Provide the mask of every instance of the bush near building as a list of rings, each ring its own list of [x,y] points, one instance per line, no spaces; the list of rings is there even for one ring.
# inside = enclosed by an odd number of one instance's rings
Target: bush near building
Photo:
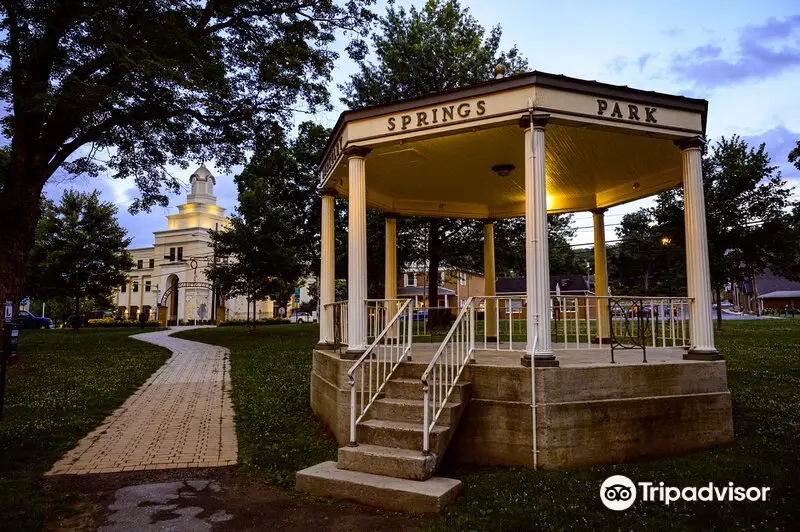
[[[101,319],[92,319],[88,320],[88,327],[93,328],[117,328],[140,327],[141,323],[137,320],[120,320],[113,318],[103,318]],[[144,327],[159,327],[160,323],[155,320],[149,320],[144,323]]]

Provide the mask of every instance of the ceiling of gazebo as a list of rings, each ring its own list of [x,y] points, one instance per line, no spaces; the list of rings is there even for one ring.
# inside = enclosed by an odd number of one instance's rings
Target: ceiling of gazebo
[[[367,200],[369,205],[378,209],[410,215],[486,218],[514,217],[524,215],[524,131],[514,123],[449,135],[390,142],[376,146],[366,159]],[[682,181],[680,151],[669,138],[552,122],[546,128],[546,171],[549,212],[577,211],[616,205],[675,187]],[[340,165],[331,176],[340,193],[347,195],[347,163]],[[516,168],[505,178],[492,171],[492,166],[511,163]]]

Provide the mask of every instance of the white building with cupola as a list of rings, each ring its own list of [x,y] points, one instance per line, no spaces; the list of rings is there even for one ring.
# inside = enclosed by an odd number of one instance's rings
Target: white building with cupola
[[[158,306],[162,308],[160,316],[171,324],[190,324],[200,322],[245,319],[248,314],[246,298],[242,297],[226,299],[217,293],[216,288],[206,276],[206,270],[213,261],[223,259],[215,257],[210,242],[209,230],[218,230],[227,226],[229,222],[224,208],[219,206],[214,191],[216,177],[202,164],[189,177],[191,189],[185,203],[177,207],[178,213],[167,215],[166,229],[154,232],[154,246],[128,249],[133,259],[133,268],[128,274],[128,281],[116,290],[117,312],[130,319],[138,319],[143,312],[151,319],[156,319]],[[256,304],[256,319],[273,318],[273,301],[265,300]],[[224,317],[216,314],[214,300],[218,309],[224,307]]]

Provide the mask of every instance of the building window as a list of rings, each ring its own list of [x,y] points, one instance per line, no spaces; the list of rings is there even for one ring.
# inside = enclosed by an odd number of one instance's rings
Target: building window
[[[145,292],[150,292],[151,290],[151,281],[148,280],[144,282],[144,288]]]
[[[127,284],[122,284],[120,287],[120,291],[121,293],[125,293],[126,292],[126,288]]]
[[[139,285],[137,281],[134,281],[132,284],[132,292],[134,292],[134,293],[138,292]]]
[[[142,261],[141,259],[137,261],[137,269],[142,269],[143,267],[143,259]]]
[[[182,261],[183,259],[183,249],[182,247],[178,247],[177,250],[177,259],[178,261]]]
[[[153,258],[149,259],[149,268],[152,269],[153,269],[155,264],[153,263],[155,262]]]
[[[461,272],[460,275],[460,283],[462,286],[466,286],[467,282],[467,273],[465,272]]]
[[[170,262],[174,262],[175,260],[175,249],[176,248],[173,247],[169,248],[169,260]]]
[[[406,281],[405,286],[410,287],[408,286],[413,287],[417,286],[416,281],[417,281],[415,273],[407,273],[406,276]]]

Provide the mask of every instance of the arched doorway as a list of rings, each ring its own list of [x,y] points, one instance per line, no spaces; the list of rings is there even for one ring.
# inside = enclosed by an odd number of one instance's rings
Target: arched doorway
[[[177,325],[178,316],[179,286],[178,287],[179,280],[177,276],[173,274],[168,277],[167,282],[168,289],[170,292],[168,302],[168,320],[172,321],[174,320]]]

